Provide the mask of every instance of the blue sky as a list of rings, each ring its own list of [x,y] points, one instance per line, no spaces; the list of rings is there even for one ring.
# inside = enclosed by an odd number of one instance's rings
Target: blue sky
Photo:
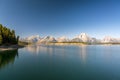
[[[70,38],[75,36],[83,32],[84,32],[90,35],[91,36],[98,38],[102,38],[107,35],[115,37],[120,37],[120,1],[118,0],[73,0],[0,0],[0,23],[12,29],[15,29],[17,34],[21,36],[22,37],[39,34],[40,36],[44,36],[51,35],[56,37],[65,36],[70,37]]]

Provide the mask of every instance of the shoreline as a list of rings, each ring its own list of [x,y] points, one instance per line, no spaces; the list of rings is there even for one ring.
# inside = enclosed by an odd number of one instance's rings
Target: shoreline
[[[5,45],[1,45],[0,47],[0,51],[13,50],[20,48],[22,48],[26,46],[20,45],[8,45],[10,46]]]
[[[75,42],[50,42],[48,43],[42,43],[40,44],[47,45],[58,45],[62,46],[69,45],[77,45],[81,46],[90,45],[120,45],[120,43],[97,43],[91,44],[93,43],[89,44],[91,43],[85,43],[81,42],[83,43]],[[25,47],[27,45],[20,45],[16,44],[18,45],[7,45],[9,46],[5,45],[1,45],[0,47],[0,51],[14,50]],[[32,44],[30,45],[35,45],[33,44]]]
[[[81,45],[79,46],[88,45],[120,45],[120,43],[90,43],[78,42],[50,42],[48,43],[42,43],[40,44],[51,45]]]

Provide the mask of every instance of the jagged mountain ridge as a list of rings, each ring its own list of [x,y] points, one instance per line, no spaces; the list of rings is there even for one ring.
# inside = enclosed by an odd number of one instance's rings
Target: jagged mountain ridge
[[[32,35],[34,36],[30,36],[25,38],[21,38],[20,41],[26,42],[35,43],[42,38],[38,35]]]
[[[38,35],[36,35],[25,38],[20,39],[21,41],[35,43],[39,44],[42,43],[55,42],[78,42],[91,43],[120,43],[120,39],[118,38],[113,38],[109,36],[105,36],[104,38],[100,40],[101,39],[97,39],[93,37],[92,37],[85,33],[81,33],[81,34],[71,39],[68,38],[64,36],[57,38],[52,37],[54,36],[49,36],[43,37],[43,38]]]
[[[53,42],[57,42],[55,38],[51,36],[46,36],[48,37],[45,37],[37,41],[39,42],[36,43],[42,43]]]

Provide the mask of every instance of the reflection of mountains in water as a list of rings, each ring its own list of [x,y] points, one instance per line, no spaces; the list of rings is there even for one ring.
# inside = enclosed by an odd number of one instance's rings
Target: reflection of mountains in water
[[[17,57],[18,55],[18,50],[11,50],[9,51],[4,51],[0,52],[0,68],[2,68],[11,63],[14,63],[16,55]]]

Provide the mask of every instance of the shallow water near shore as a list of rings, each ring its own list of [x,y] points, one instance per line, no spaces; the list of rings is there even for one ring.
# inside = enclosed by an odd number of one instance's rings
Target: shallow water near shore
[[[81,45],[83,46],[75,45],[43,45],[41,46],[30,46],[22,48],[17,50],[0,52],[0,80],[120,80],[120,45]]]

